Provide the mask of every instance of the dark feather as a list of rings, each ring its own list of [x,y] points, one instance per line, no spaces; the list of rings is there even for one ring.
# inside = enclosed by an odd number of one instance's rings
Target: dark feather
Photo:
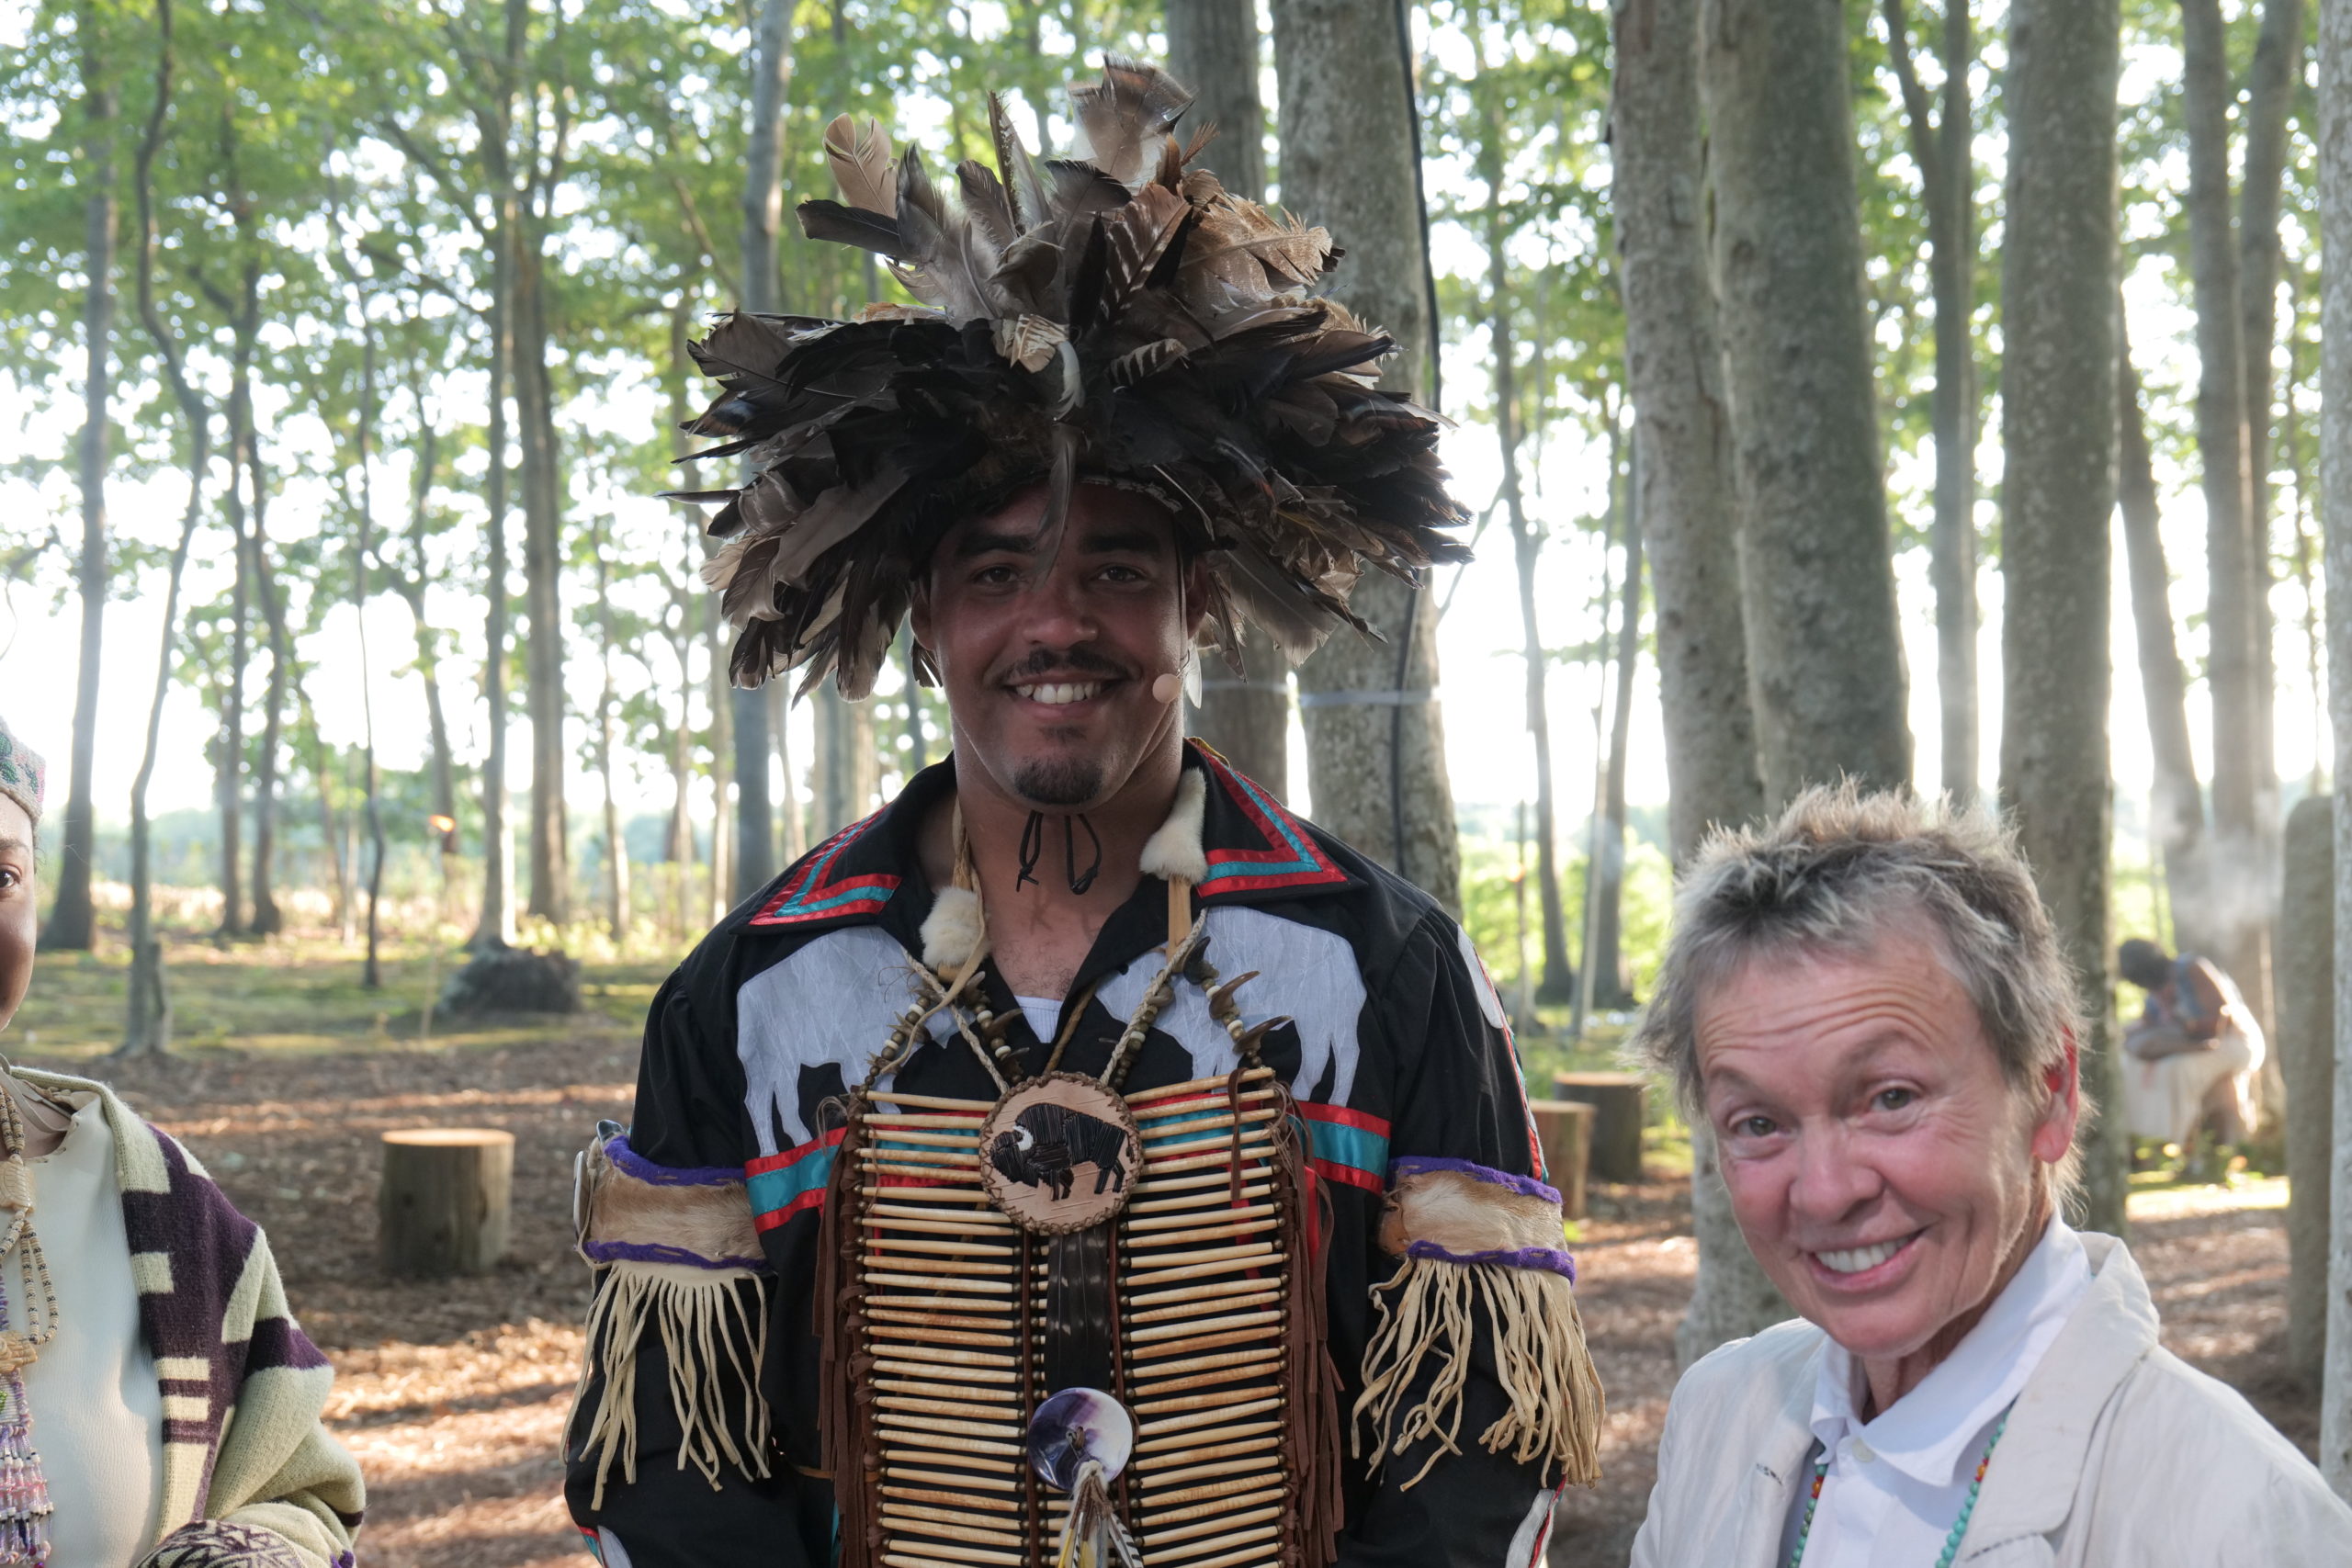
[[[1134,185],[1142,175],[1148,150],[1172,127],[1193,101],[1193,95],[1158,67],[1123,58],[1106,55],[1100,84],[1073,88],[1069,96],[1092,163],[1122,185]]]
[[[897,219],[822,198],[811,198],[801,202],[797,209],[804,233],[810,239],[850,244],[892,258],[908,254],[910,248]]]

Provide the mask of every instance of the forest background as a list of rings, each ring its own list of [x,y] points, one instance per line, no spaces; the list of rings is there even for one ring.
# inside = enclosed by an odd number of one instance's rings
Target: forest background
[[[987,153],[983,93],[1003,90],[1035,143],[1072,146],[1062,86],[1109,51],[1169,59],[1222,133],[1202,158],[1233,186],[1329,225],[1349,254],[1330,288],[1398,338],[1389,375],[1456,422],[1443,443],[1480,554],[1414,592],[1370,582],[1363,604],[1385,643],[1340,637],[1298,671],[1212,669],[1193,725],[1295,806],[1408,874],[1464,917],[1542,1067],[1640,999],[1662,944],[1672,872],[1709,822],[1742,820],[1836,776],[1995,801],[2016,813],[2097,1017],[2093,1087],[2112,1071],[2112,939],[2136,933],[2215,953],[2270,1019],[2286,818],[2331,775],[2320,491],[2320,113],[2312,48],[2329,6],[2290,0],[0,0],[0,712],[53,762],[44,945],[85,953],[130,1051],[169,1047],[174,968],[242,952],[267,964],[362,954],[375,1031],[424,1024],[465,953],[514,942],[656,973],[728,907],[945,751],[944,710],[896,664],[869,702],[729,690],[696,517],[667,502],[699,390],[683,346],[715,312],[740,306],[839,317],[904,295],[884,268],[797,237],[793,205],[831,192],[820,137],[835,115],[870,116],[933,160]],[[1692,1199],[1702,1269],[1677,1348],[1684,1357],[1777,1311],[1715,1211],[1702,1138]],[[2109,1123],[2091,1158],[2091,1223],[2122,1228],[2130,1151]]]

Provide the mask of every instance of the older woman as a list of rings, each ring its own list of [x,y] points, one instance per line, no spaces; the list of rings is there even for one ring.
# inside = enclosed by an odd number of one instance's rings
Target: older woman
[[[1634,1550],[1636,1568],[1859,1568],[1863,1565],[2352,1564],[2352,1510],[2329,1494],[2314,1469],[2234,1392],[2161,1349],[2148,1287],[2122,1243],[2064,1223],[2078,1119],[2076,990],[2025,864],[1994,819],[1847,790],[1805,795],[1770,829],[1717,835],[1689,870],[1642,1043],[1713,1134],[1732,1209],[1752,1252],[1801,1318],[1717,1350],[1688,1371],[1670,1402],[1649,1511]]]
[[[365,1497],[357,1468],[321,1423],[333,1371],[291,1317],[266,1241],[173,1139],[138,1118],[100,1084],[0,1063],[0,1568],[348,1568]],[[35,840],[43,796],[43,763],[0,719],[0,1040],[28,991],[36,955]]]

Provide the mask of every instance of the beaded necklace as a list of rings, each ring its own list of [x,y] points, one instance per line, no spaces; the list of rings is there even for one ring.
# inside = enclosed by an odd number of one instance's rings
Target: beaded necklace
[[[1996,1426],[1978,1465],[1965,1498],[1936,1563],[1936,1568],[1951,1568],[1970,1523],[1993,1452],[2005,1430],[2009,1412],[2005,1410]],[[1811,1487],[1788,1568],[1800,1568],[1829,1463],[1826,1453],[1814,1463]]]

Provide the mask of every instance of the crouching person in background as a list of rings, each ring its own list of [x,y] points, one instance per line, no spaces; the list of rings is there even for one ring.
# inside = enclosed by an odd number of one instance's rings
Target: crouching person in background
[[[357,1466],[320,1424],[333,1370],[291,1317],[266,1241],[175,1141],[139,1119],[99,1083],[13,1068],[0,1073],[0,1568],[349,1568],[364,1496]],[[34,965],[36,922],[35,831],[41,809],[42,763],[0,722],[0,1038],[27,994]]]

